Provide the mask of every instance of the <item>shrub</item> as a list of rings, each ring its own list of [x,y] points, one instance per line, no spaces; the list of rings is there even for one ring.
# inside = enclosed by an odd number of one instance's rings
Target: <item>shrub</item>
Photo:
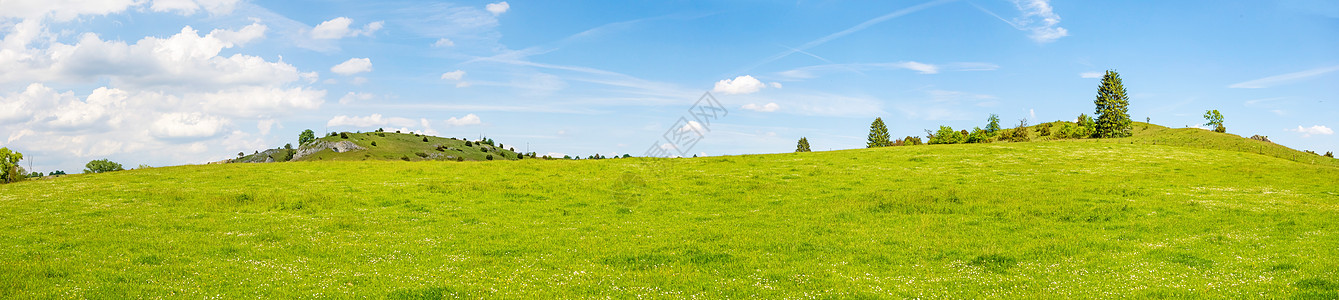
[[[920,137],[907,136],[907,137],[903,139],[903,144],[907,146],[923,145],[923,142]]]
[[[423,152],[415,152],[415,156],[416,155],[422,158],[427,158],[429,155]]]
[[[458,162],[462,162],[464,161],[463,157],[458,156],[457,158],[456,156],[456,161]]]
[[[410,161],[410,158],[406,155],[404,155],[400,158],[405,161]]]
[[[518,153],[517,155],[517,159],[519,160],[523,160],[525,155],[521,154]]]
[[[466,142],[465,140],[465,146],[468,147],[472,147],[473,145],[473,143],[472,142],[467,140]]]
[[[424,137],[423,137],[422,141],[425,142],[429,142],[429,140],[426,136]]]
[[[990,137],[986,130],[976,127],[966,138],[966,143],[990,143]]]
[[[370,145],[375,147],[376,145],[377,147],[377,143],[375,141],[372,141],[371,143],[370,141]]]
[[[86,164],[86,168],[83,173],[103,173],[107,172],[120,171],[124,170],[121,164],[113,162],[107,159],[93,160]]]
[[[939,130],[933,135],[930,138],[929,144],[954,144],[961,143],[965,138],[961,132],[953,130],[950,126],[943,126],[941,125]]]
[[[1051,128],[1053,124],[1054,123],[1043,123],[1038,126],[1038,127],[1039,136],[1050,136],[1051,134]]]
[[[488,160],[492,160],[494,159],[492,155],[490,154],[486,156],[487,161]]]
[[[56,170],[58,171],[51,172],[47,175],[50,176],[54,176],[67,175],[66,172],[65,172],[61,170]]]
[[[1323,155],[1323,156],[1331,158],[1334,158],[1334,154],[1332,152],[1328,151]]]
[[[348,139],[348,135],[347,132],[342,132],[338,135],[343,139]]]
[[[1027,119],[1020,119],[1019,124],[1014,128],[1009,130],[1009,132],[1005,135],[1006,139],[1012,142],[1023,142],[1030,141],[1030,134],[1028,128]]]
[[[305,129],[299,136],[299,145],[304,145],[311,142],[315,140],[314,132],[310,129]]]

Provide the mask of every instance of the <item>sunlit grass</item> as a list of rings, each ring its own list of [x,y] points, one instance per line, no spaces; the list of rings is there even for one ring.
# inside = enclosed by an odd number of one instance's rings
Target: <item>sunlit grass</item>
[[[639,297],[758,298],[994,298],[1005,297],[1336,298],[1339,285],[1339,168],[1241,152],[1124,142],[1113,140],[898,147],[809,153],[672,159],[629,159],[574,161],[440,162],[338,161],[167,167],[0,185],[0,294],[21,297],[73,297],[296,298],[361,296],[399,298],[476,297],[502,298]],[[1181,139],[1144,134],[1128,141]]]

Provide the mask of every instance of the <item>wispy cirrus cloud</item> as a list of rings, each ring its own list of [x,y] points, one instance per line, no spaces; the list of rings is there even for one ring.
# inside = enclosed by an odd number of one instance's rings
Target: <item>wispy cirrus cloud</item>
[[[981,6],[974,4],[980,10],[987,13],[1008,24],[1018,30],[1030,32],[1029,37],[1037,43],[1048,43],[1069,35],[1067,29],[1059,26],[1062,17],[1055,13],[1048,0],[1013,0],[1014,5],[1022,15],[1012,19],[1007,19]]]
[[[864,74],[861,71],[882,70],[898,70],[902,69],[914,71],[920,74],[937,74],[944,71],[990,71],[998,69],[998,65],[988,63],[968,62],[963,62],[943,64],[932,64],[913,61],[905,61],[901,62],[875,63],[840,64],[828,64],[803,67],[776,73],[781,77],[793,80],[815,78],[824,73],[844,72],[852,72]]]
[[[1278,75],[1252,80],[1229,85],[1228,88],[1266,88],[1295,81],[1316,76],[1322,75],[1333,72],[1339,71],[1339,65],[1323,67],[1296,72]]]

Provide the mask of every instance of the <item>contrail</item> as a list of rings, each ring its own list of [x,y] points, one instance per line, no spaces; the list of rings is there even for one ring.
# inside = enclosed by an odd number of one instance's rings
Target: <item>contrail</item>
[[[957,0],[936,0],[892,12],[866,21],[849,28],[823,37],[807,43],[793,49],[787,50],[767,58],[761,61],[743,69],[736,73],[741,74],[760,66],[780,59],[795,53],[807,50],[825,43],[865,29],[871,26],[896,18],[931,7]]]

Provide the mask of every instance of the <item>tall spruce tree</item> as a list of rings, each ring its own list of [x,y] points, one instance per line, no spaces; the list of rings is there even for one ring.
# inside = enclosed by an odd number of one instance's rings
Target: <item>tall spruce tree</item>
[[[806,138],[802,137],[798,142],[796,152],[811,152],[810,145]]]
[[[1095,137],[1105,138],[1129,137],[1132,132],[1132,122],[1128,114],[1129,100],[1119,74],[1109,69],[1103,77],[1095,102],[1096,128]]]
[[[892,142],[886,126],[880,118],[876,118],[876,120],[872,123],[867,143],[867,148],[884,147],[892,146]]]

